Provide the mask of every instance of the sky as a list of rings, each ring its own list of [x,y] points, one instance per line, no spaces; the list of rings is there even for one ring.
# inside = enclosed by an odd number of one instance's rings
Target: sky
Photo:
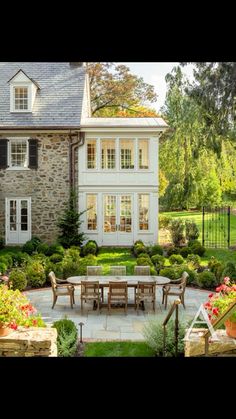
[[[146,62],[148,63],[143,62],[139,63],[133,62],[127,62],[123,63],[118,63],[126,65],[130,68],[131,73],[138,75],[139,77],[143,77],[144,81],[145,82],[153,85],[158,96],[156,103],[150,104],[158,112],[164,104],[166,92],[166,86],[165,77],[167,73],[171,72],[174,66],[180,65],[178,62]],[[192,78],[192,73],[193,65],[189,64],[182,68],[183,73],[187,75],[191,82]]]

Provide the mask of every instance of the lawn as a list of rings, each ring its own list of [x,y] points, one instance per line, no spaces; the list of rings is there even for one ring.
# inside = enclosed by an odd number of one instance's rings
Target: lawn
[[[97,342],[91,343],[93,342],[85,344],[84,356],[87,357],[153,357],[154,355],[153,350],[144,342]]]
[[[200,233],[199,239],[201,242],[202,238],[202,212],[190,211],[184,211],[178,212],[175,211],[171,212],[162,212],[161,214],[170,216],[174,218],[180,218],[183,220],[194,221],[197,225],[199,229]],[[232,245],[236,245],[236,215],[231,214],[230,219],[230,244]]]
[[[133,275],[134,266],[136,265],[136,258],[132,255],[131,254],[131,250],[128,248],[115,248],[117,247],[107,248],[105,247],[100,249],[97,258],[97,263],[103,267],[103,273],[104,275],[108,275],[110,271],[110,266],[122,265],[120,266],[126,266],[126,271],[127,275]]]

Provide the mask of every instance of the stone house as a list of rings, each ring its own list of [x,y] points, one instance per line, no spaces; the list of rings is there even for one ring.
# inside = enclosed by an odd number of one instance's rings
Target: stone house
[[[49,243],[55,242],[58,234],[57,222],[67,205],[71,186],[75,187],[78,193],[78,211],[88,210],[83,214],[82,228],[88,238],[95,239],[99,245],[131,245],[136,240],[140,239],[147,243],[157,242],[158,235],[158,139],[167,126],[163,118],[91,118],[88,75],[84,63],[75,63],[11,62],[0,64],[0,236],[4,237],[7,245],[22,245],[34,235]]]

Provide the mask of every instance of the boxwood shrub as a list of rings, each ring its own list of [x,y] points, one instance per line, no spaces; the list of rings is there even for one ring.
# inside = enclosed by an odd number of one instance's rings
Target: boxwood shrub
[[[171,265],[181,265],[184,261],[183,257],[181,255],[177,254],[178,255],[174,254],[169,257],[169,261]]]
[[[155,246],[150,246],[149,248],[149,252],[150,256],[153,256],[158,254],[159,255],[163,255],[164,251],[163,253],[163,248],[159,245],[153,245]]]
[[[216,286],[217,283],[216,278],[214,273],[206,270],[198,274],[197,279],[197,284],[202,288],[210,288],[210,289]]]
[[[11,285],[11,288],[14,290],[19,289],[17,290],[22,291],[26,288],[27,284],[27,280],[26,275],[24,271],[18,268],[14,268],[11,272],[9,276],[9,281]]]
[[[39,287],[43,286],[46,281],[45,270],[41,262],[36,260],[34,261],[29,263],[26,267],[26,271],[27,281],[30,286],[35,287]]]

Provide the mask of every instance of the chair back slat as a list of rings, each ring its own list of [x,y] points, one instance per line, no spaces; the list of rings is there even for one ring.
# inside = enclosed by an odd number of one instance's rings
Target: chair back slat
[[[134,275],[140,275],[149,276],[150,274],[150,266],[135,266],[134,269]]]
[[[87,275],[90,276],[97,276],[102,275],[102,266],[87,266]]]
[[[81,293],[83,294],[90,295],[99,294],[99,281],[81,281]]]
[[[113,276],[119,276],[126,275],[126,266],[111,266],[110,269],[110,274]]]
[[[156,288],[156,284],[153,282],[146,282],[138,281],[137,290],[138,293],[141,293],[148,296],[148,295],[152,295],[155,294]]]
[[[54,272],[52,271],[51,271],[48,276],[49,276],[50,282],[51,280],[52,289],[55,290],[57,288],[56,277]]]
[[[110,295],[113,295],[117,296],[122,295],[126,296],[127,294],[127,283],[126,281],[120,282],[114,282],[110,281],[109,284],[109,291]]]

